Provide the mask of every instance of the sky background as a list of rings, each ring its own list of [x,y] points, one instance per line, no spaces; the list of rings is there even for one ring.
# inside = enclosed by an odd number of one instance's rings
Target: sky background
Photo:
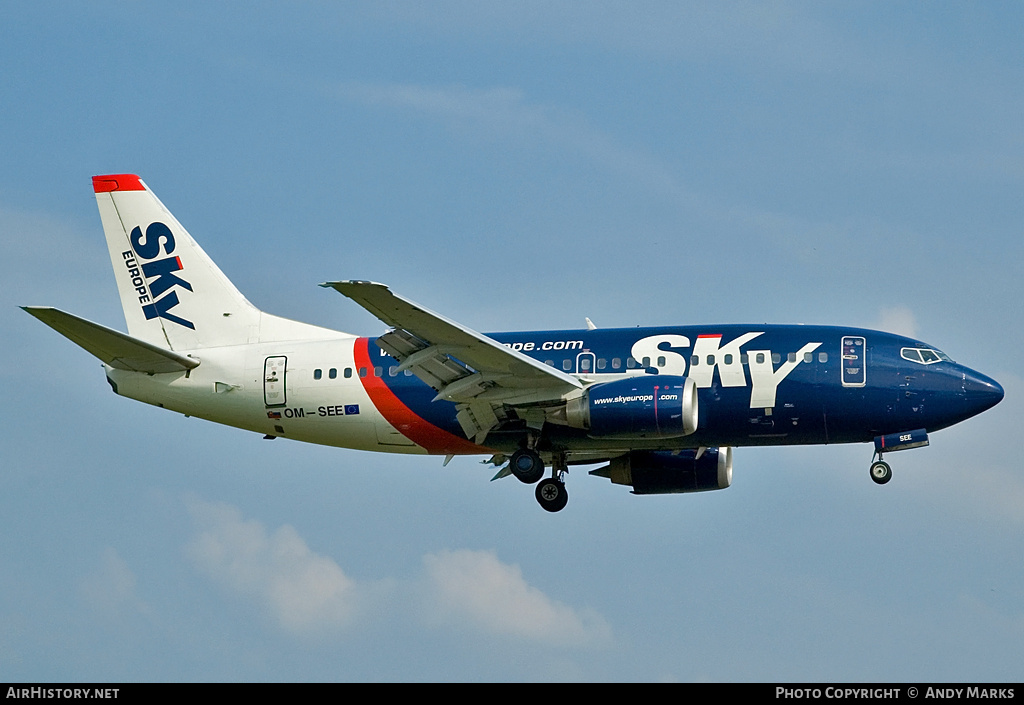
[[[0,370],[5,407],[0,434],[0,681],[466,680],[759,681],[1019,681],[1024,677],[1024,471],[1021,467],[1024,221],[1024,5],[1016,2],[739,3],[473,2],[178,3],[45,1],[7,4],[0,32],[0,331],[10,359]],[[577,469],[569,475],[570,505],[556,516],[540,510],[530,489],[469,458],[390,456],[304,445],[180,416],[112,395],[97,361],[16,307],[46,304],[125,329],[89,177],[137,172],[253,303],[269,312],[367,336],[386,330],[375,318],[318,282],[354,278],[375,280],[478,331],[580,328],[703,323],[814,323],[874,327],[917,336],[1003,384],[1007,399],[983,415],[933,435],[931,447],[891,456],[895,479],[881,488],[869,480],[870,445],[736,450],[733,487],[705,494],[641,497]]]

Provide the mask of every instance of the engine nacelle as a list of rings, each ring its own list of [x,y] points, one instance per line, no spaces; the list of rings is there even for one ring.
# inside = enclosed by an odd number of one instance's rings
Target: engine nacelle
[[[728,488],[732,483],[732,447],[703,449],[698,458],[698,451],[688,450],[675,452],[667,451],[634,451],[613,460],[608,465],[593,471],[589,474],[607,477],[615,484],[632,485],[634,494],[662,494],[700,492]]]
[[[665,375],[640,375],[635,377],[594,385],[588,388],[582,396],[569,402],[565,408],[569,426],[586,429],[591,437],[615,439],[648,438],[673,438],[692,434],[698,427],[698,402],[696,385],[693,380],[686,377]]]

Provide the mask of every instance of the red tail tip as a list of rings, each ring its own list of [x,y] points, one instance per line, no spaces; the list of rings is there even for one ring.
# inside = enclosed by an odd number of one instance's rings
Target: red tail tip
[[[146,190],[140,179],[137,175],[129,174],[115,174],[113,175],[106,175],[94,176],[93,179],[94,192],[99,193],[118,191],[135,191]]]

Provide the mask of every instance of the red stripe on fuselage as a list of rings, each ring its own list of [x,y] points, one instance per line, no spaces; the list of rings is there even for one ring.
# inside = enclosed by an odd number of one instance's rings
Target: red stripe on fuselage
[[[491,452],[486,448],[475,444],[466,439],[454,435],[424,420],[401,401],[387,385],[383,378],[374,375],[374,367],[369,350],[369,338],[358,338],[354,345],[354,357],[357,368],[366,368],[366,375],[359,378],[371,401],[388,422],[406,437],[429,452],[435,454],[477,454]]]

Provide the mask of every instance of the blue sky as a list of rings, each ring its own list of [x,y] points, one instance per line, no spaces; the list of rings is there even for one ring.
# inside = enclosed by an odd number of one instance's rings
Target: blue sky
[[[1020,458],[1024,199],[1024,10],[1019,3],[400,3],[36,3],[8,7],[0,30],[2,162],[0,173],[0,325],[12,364],[4,365],[0,529],[0,674],[10,680],[665,680],[1020,681],[1024,633],[1024,478]],[[390,456],[300,445],[182,417],[111,395],[98,362],[16,308],[50,304],[114,327],[124,328],[89,177],[117,171],[139,173],[252,302],[276,314],[365,335],[383,333],[382,324],[318,282],[347,278],[374,279],[479,331],[567,328],[699,323],[796,322],[876,327],[915,335],[1001,382],[1007,399],[984,415],[933,436],[931,447],[892,457],[895,478],[883,488],[868,479],[869,446],[736,450],[733,487],[697,496],[641,497],[581,472],[570,473],[570,507],[548,516],[515,480],[494,481],[477,460]]]

